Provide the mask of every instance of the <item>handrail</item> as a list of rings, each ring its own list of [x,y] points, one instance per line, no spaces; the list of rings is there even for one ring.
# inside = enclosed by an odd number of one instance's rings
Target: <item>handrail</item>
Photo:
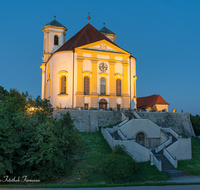
[[[163,148],[167,146],[171,143],[172,143],[172,138],[170,135],[169,140],[166,141],[160,145],[155,149],[156,154],[157,153],[163,149]]]
[[[170,132],[177,140],[179,137],[179,136],[174,130],[170,128]]]
[[[160,159],[159,162],[155,156],[154,154],[153,161],[154,165],[156,166],[159,171],[162,171],[162,161]]]
[[[120,113],[122,113],[122,117],[125,117],[127,119],[126,115],[122,112]]]
[[[122,127],[121,125],[121,128],[125,126],[133,120],[131,120],[127,121]]]
[[[119,135],[122,139],[122,140],[126,140],[126,138],[123,133],[122,133],[120,129],[117,131]]]
[[[125,123],[129,121],[129,120],[128,116],[126,119],[117,125],[113,127],[120,127],[125,124]]]
[[[161,130],[163,133],[163,135],[164,133],[166,137],[167,135],[167,139],[169,139],[169,135],[161,128]]]
[[[171,154],[166,150],[168,149],[164,149],[164,153],[163,151],[164,155],[174,167],[175,168],[177,168],[177,160],[173,158]]]
[[[136,118],[138,119],[142,118],[134,111],[133,113]]]
[[[168,147],[166,148],[169,149],[177,143],[180,141],[178,140],[172,144]]]
[[[168,128],[162,127],[162,130],[166,132],[170,133],[170,128]]]

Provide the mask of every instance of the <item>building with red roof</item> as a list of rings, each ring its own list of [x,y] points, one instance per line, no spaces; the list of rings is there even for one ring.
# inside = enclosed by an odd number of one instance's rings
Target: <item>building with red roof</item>
[[[154,95],[143,97],[141,97],[137,98],[137,109],[143,109],[151,111],[163,111],[168,112],[168,107],[169,103],[168,103],[163,99],[161,95],[158,95],[154,94]]]

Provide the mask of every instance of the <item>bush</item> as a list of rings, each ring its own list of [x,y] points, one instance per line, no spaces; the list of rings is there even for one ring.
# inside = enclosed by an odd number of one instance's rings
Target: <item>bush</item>
[[[200,116],[198,115],[195,116],[191,115],[190,114],[190,119],[193,127],[196,135],[199,136],[200,136]]]
[[[125,147],[124,146],[116,145],[113,150],[113,151],[106,159],[104,165],[103,170],[108,177],[116,181],[123,180],[128,178],[135,172],[137,168],[137,164],[125,149]]]

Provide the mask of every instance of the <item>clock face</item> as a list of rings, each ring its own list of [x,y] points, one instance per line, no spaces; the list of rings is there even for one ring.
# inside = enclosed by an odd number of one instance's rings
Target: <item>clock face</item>
[[[108,67],[106,63],[103,62],[99,64],[99,67],[100,71],[105,72],[106,71]]]

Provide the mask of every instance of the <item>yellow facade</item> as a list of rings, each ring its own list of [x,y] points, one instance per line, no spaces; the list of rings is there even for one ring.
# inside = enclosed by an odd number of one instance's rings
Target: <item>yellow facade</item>
[[[131,102],[136,102],[136,79],[135,64],[136,60],[132,57],[130,53],[124,50],[108,40],[104,39],[84,45],[72,49],[51,53],[55,47],[52,47],[53,40],[52,39],[57,34],[59,38],[61,31],[58,29],[66,30],[64,28],[45,26],[44,32],[45,34],[45,51],[43,58],[43,64],[39,67],[43,70],[42,79],[43,82],[42,87],[42,98],[49,98],[54,107],[58,106],[60,107],[81,108],[88,107],[86,108],[119,109],[127,109],[131,108],[133,109],[137,106],[131,107]],[[61,92],[61,80],[62,76],[66,76],[66,93]],[[116,36],[112,34],[114,41]],[[117,95],[117,91],[120,91],[120,95]],[[58,30],[56,34],[55,29]],[[116,83],[120,80],[120,82]]]

